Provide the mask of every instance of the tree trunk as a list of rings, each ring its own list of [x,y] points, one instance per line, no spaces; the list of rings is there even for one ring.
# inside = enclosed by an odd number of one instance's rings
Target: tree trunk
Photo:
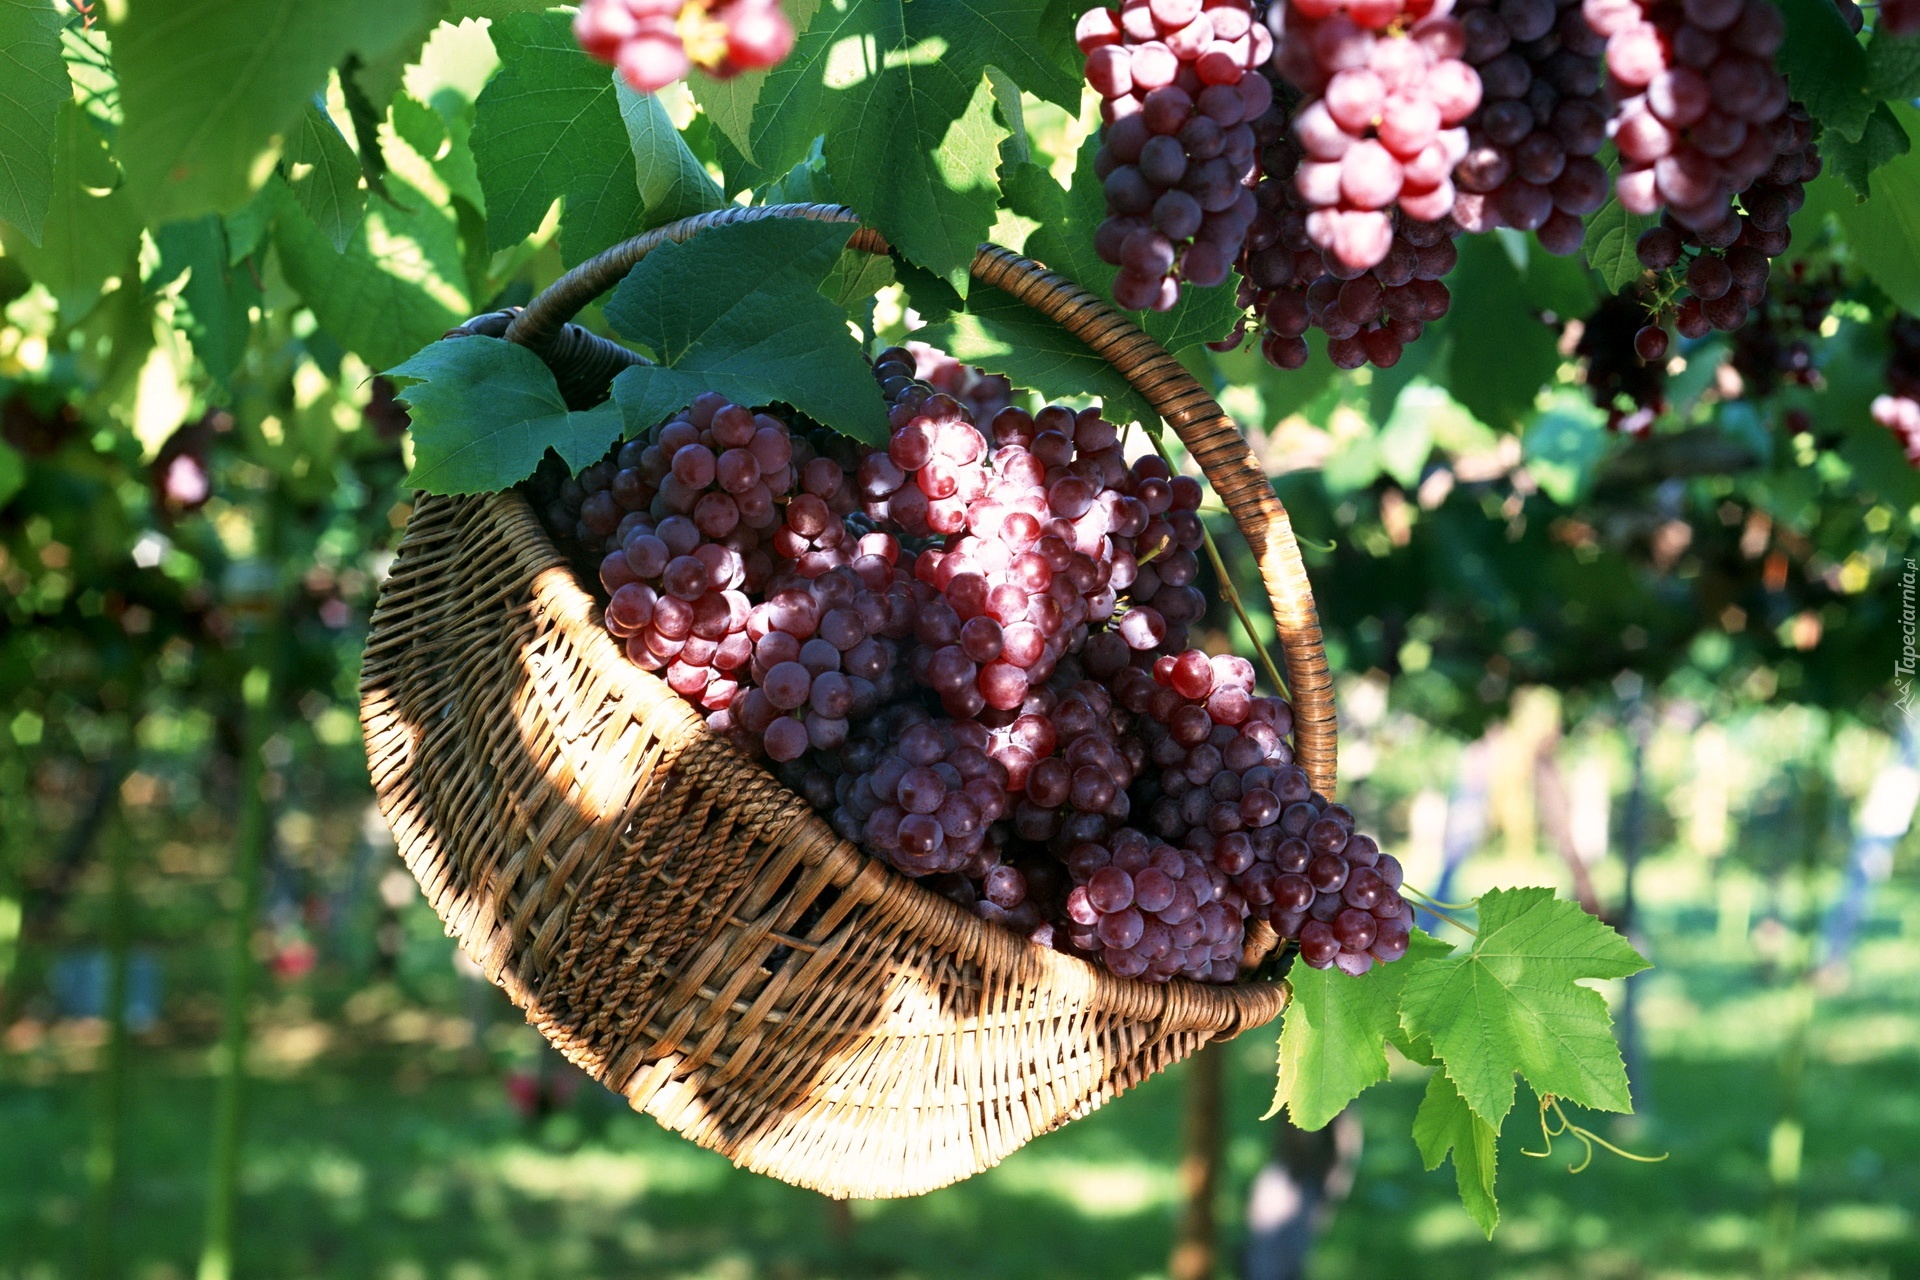
[[[1222,1142],[1223,1078],[1224,1046],[1211,1043],[1189,1059],[1187,1074],[1187,1103],[1184,1148],[1178,1171],[1183,1208],[1168,1269],[1170,1280],[1211,1280],[1215,1267],[1215,1208]]]
[[[1247,1213],[1248,1235],[1242,1266],[1243,1280],[1304,1280],[1312,1245],[1352,1187],[1362,1145],[1362,1128],[1352,1108],[1347,1108],[1319,1131],[1301,1130],[1282,1113],[1275,1127],[1273,1156],[1259,1172],[1250,1191]]]

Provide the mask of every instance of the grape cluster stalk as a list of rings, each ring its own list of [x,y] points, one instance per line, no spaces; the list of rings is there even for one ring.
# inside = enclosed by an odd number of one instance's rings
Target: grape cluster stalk
[[[1300,152],[1291,180],[1305,210],[1307,235],[1333,265],[1357,273],[1383,262],[1394,244],[1394,209],[1415,222],[1438,223],[1450,217],[1456,200],[1453,172],[1469,151],[1465,123],[1482,101],[1482,78],[1462,57],[1467,45],[1463,25],[1432,0],[1290,0],[1267,13],[1276,31],[1275,70],[1303,96],[1290,125]]]
[[[1903,313],[1896,316],[1889,329],[1890,354],[1886,372],[1888,391],[1876,397],[1870,408],[1874,420],[1892,433],[1901,446],[1910,465],[1920,468],[1920,318]]]
[[[1102,142],[1095,158],[1108,213],[1095,232],[1095,248],[1104,261],[1120,268],[1111,287],[1115,302],[1127,310],[1168,310],[1178,302],[1183,284],[1205,289],[1226,282],[1256,210],[1249,187],[1258,175],[1252,122],[1266,113],[1271,86],[1254,70],[1269,60],[1273,37],[1255,18],[1248,0],[1126,0],[1120,9],[1091,8],[1078,19],[1075,38],[1085,57],[1085,77],[1102,99]]]
[[[995,925],[1141,980],[1233,981],[1241,972],[1248,922],[1262,919],[1296,940],[1305,963],[1357,972],[1404,953],[1407,921],[1396,865],[1354,829],[1351,813],[1316,796],[1292,757],[1290,705],[1255,693],[1251,663],[1189,648],[1189,629],[1202,617],[1200,485],[1151,454],[1126,462],[1119,430],[1095,409],[1000,407],[987,422],[917,372],[947,370],[940,354],[892,348],[876,357],[873,373],[889,406],[887,447],[866,448],[712,393],[571,477],[552,459],[529,487],[551,530],[598,564],[605,625],[633,660],[706,712],[708,726],[769,766],[844,838]]]
[[[713,78],[726,79],[747,71],[770,68],[786,58],[795,41],[795,31],[776,0],[583,0],[573,23],[576,40],[590,56],[616,67],[627,83],[640,93],[652,93],[686,77],[695,65]]]
[[[1452,215],[1464,229],[1478,233],[1501,225],[1535,233],[1543,247],[1560,256],[1578,252],[1584,238],[1583,218],[1600,209],[1608,196],[1608,174],[1594,157],[1606,140],[1610,109],[1603,83],[1601,59],[1607,40],[1587,22],[1580,0],[1459,0],[1454,12],[1465,34],[1464,58],[1479,74],[1484,97],[1467,124],[1470,145],[1454,173],[1459,192]]]

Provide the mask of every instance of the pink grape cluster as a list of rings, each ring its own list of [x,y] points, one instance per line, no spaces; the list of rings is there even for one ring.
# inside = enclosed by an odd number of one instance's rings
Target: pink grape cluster
[[[1307,210],[1307,234],[1331,261],[1357,271],[1380,264],[1392,247],[1395,207],[1414,221],[1436,223],[1450,216],[1456,199],[1453,171],[1467,153],[1468,137],[1463,125],[1482,100],[1481,78],[1461,57],[1467,42],[1461,25],[1433,0],[1291,0],[1268,11],[1278,28],[1275,68],[1306,97],[1292,117],[1292,129],[1303,153],[1292,180]]]
[[[1468,122],[1469,146],[1454,175],[1461,192],[1453,216],[1465,231],[1480,232],[1502,225],[1536,233],[1543,247],[1560,256],[1578,252],[1584,238],[1583,218],[1601,208],[1608,195],[1608,176],[1594,156],[1606,140],[1609,110],[1600,70],[1606,39],[1587,23],[1580,0],[1459,0],[1454,11],[1465,33],[1464,59],[1479,72],[1484,99]]]
[[[1150,670],[1133,668],[1115,683],[1116,699],[1137,714],[1149,749],[1154,785],[1142,794],[1148,828],[1228,878],[1224,899],[1244,903],[1243,913],[1267,920],[1281,937],[1299,939],[1303,960],[1317,968],[1337,964],[1347,973],[1363,973],[1376,961],[1389,962],[1404,955],[1414,915],[1398,892],[1403,873],[1370,836],[1355,833],[1352,813],[1314,794],[1304,771],[1294,764],[1290,745],[1291,709],[1282,699],[1255,697],[1252,666],[1243,659],[1190,652],[1157,657]]]
[[[1875,421],[1894,434],[1910,465],[1920,468],[1920,319],[1905,313],[1896,316],[1889,329],[1890,356],[1886,372],[1888,391],[1874,398],[1870,412]]]
[[[708,713],[708,726],[769,763],[841,836],[997,925],[1143,980],[1232,981],[1239,973],[1250,918],[1296,930],[1309,963],[1324,964],[1316,920],[1277,906],[1287,815],[1312,799],[1286,740],[1293,720],[1284,700],[1255,697],[1251,664],[1185,649],[1188,628],[1201,617],[1199,485],[1151,455],[1126,464],[1118,431],[1095,410],[1000,408],[984,431],[962,402],[915,377],[915,353],[893,348],[878,356],[874,373],[890,403],[888,448],[869,450],[791,430],[784,419],[709,396],[572,478],[545,469],[531,486],[551,527],[599,561],[607,624],[635,660]]]
[[[726,0],[712,5],[703,0],[583,0],[574,21],[575,39],[590,56],[616,67],[636,91],[649,94],[685,77],[694,65],[718,79],[775,66],[789,54],[796,35],[777,0]]]
[[[1011,382],[1005,375],[989,375],[975,367],[967,365],[924,342],[908,341],[903,349],[912,357],[913,366],[910,378],[924,382],[936,391],[951,396],[962,404],[974,422],[990,422],[1001,410],[1012,404],[1013,390]]]
[[[1103,134],[1095,165],[1104,187],[1108,216],[1095,232],[1095,247],[1103,260],[1119,268],[1112,295],[1123,309],[1165,311],[1177,303],[1183,281],[1203,289],[1226,282],[1255,211],[1248,187],[1256,175],[1255,141],[1249,123],[1265,113],[1271,101],[1268,82],[1252,72],[1272,55],[1272,34],[1254,19],[1249,0],[1126,0],[1119,10],[1096,8],[1083,13],[1075,30],[1088,82],[1102,98]]]
[[[1641,265],[1655,272],[1677,272],[1685,283],[1672,320],[1682,337],[1697,339],[1714,330],[1729,331],[1741,328],[1765,296],[1771,260],[1784,252],[1790,243],[1789,217],[1805,202],[1804,184],[1818,175],[1823,165],[1812,139],[1812,123],[1805,109],[1795,102],[1772,125],[1780,149],[1769,169],[1740,192],[1738,206],[1704,229],[1695,227],[1670,209],[1660,225],[1643,232],[1635,248]],[[1655,322],[1643,329],[1639,341],[1644,359],[1659,359],[1667,350],[1665,330]]]
[[[1611,131],[1622,162],[1615,186],[1621,205],[1633,214],[1652,215],[1664,205],[1680,225],[1700,234],[1725,225],[1732,213],[1732,198],[1771,170],[1779,157],[1792,149],[1796,131],[1787,117],[1788,86],[1773,61],[1785,35],[1785,21],[1770,0],[1584,0],[1583,11],[1591,27],[1606,36],[1605,64],[1616,109]]]
[[[1442,279],[1458,260],[1453,222],[1416,222],[1402,212],[1393,213],[1388,250],[1376,264],[1357,269],[1315,244],[1307,225],[1312,215],[1290,179],[1299,158],[1298,144],[1282,135],[1265,148],[1268,171],[1257,192],[1261,208],[1241,263],[1241,299],[1262,329],[1261,355],[1277,369],[1299,369],[1309,358],[1305,333],[1312,327],[1327,332],[1329,357],[1338,368],[1353,369],[1369,362],[1384,369],[1398,363],[1405,345],[1421,337],[1425,325],[1446,315],[1452,298]]]

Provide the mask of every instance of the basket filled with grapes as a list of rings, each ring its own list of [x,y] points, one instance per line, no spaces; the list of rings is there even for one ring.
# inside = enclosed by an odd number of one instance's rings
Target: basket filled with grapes
[[[1279,958],[1358,973],[1405,954],[1411,921],[1396,866],[1332,799],[1335,717],[1312,599],[1286,514],[1236,426],[1180,365],[1110,306],[1012,252],[982,245],[970,275],[1057,323],[1108,361],[1172,428],[1248,541],[1277,623],[1286,689],[1257,687],[1254,663],[1189,643],[1204,612],[1202,484],[1127,441],[1097,407],[1020,407],[992,380],[943,391],[924,351],[881,350],[870,369],[887,409],[883,449],[831,434],[787,407],[701,394],[574,473],[554,459],[513,491],[419,499],[374,617],[362,685],[372,779],[405,858],[452,933],[557,1047],[638,1109],[745,1166],[838,1196],[912,1195],[966,1177],[1203,1046],[1273,1019],[1285,1004]],[[886,252],[879,238],[834,206],[733,207],[654,230],[575,269],[527,306],[456,330],[507,338],[545,359],[575,409],[590,407],[641,356],[567,322],[651,253],[724,225],[787,217],[846,224],[851,249]]]

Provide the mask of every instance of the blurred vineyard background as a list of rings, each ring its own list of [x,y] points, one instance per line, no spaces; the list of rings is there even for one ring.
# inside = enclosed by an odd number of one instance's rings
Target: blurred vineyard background
[[[53,182],[65,210],[42,243],[0,236],[0,1280],[201,1276],[205,1240],[232,1235],[234,1275],[449,1280],[550,1276],[1127,1278],[1165,1275],[1179,1220],[1190,1068],[1178,1068],[967,1183],[910,1202],[833,1204],[746,1173],[663,1132],[566,1066],[456,951],[400,864],[370,798],[357,723],[357,663],[374,597],[408,514],[406,418],[377,374],[470,313],[524,299],[579,257],[550,213],[494,244],[467,136],[497,58],[481,21],[441,28],[379,112],[331,79],[325,143],[236,212],[142,229],[106,147],[121,111],[100,30],[61,37],[76,89]],[[1580,341],[1604,294],[1595,275],[1505,233],[1464,244],[1452,313],[1394,370],[1272,372],[1253,354],[1185,354],[1252,436],[1305,541],[1340,686],[1342,800],[1442,900],[1501,884],[1550,883],[1627,932],[1656,968],[1610,991],[1640,1113],[1585,1122],[1659,1164],[1635,1164],[1558,1139],[1548,1159],[1526,1113],[1503,1136],[1504,1223],[1489,1244],[1404,1135],[1423,1081],[1405,1062],[1340,1125],[1312,1278],[1920,1277],[1920,884],[1912,828],[1920,748],[1897,661],[1912,641],[1919,479],[1866,407],[1884,387],[1889,317],[1849,192],[1832,176],[1812,186],[1783,269],[1839,273],[1837,304],[1776,386],[1743,377],[1721,336],[1692,345],[1669,366],[1668,415],[1645,441],[1607,431]],[[1301,1217],[1263,1167],[1295,1137],[1258,1120],[1271,1089],[1273,1034],[1262,1030],[1226,1047],[1217,1270],[1230,1275],[1262,1228]],[[1029,98],[1028,133],[1063,179],[1085,129]],[[362,219],[321,226],[313,174],[333,174]],[[1875,173],[1876,190],[1920,192],[1920,159],[1908,154]],[[881,338],[904,336],[904,298],[891,287],[873,317]],[[711,146],[687,97],[662,99],[694,147]],[[1202,628],[1210,648],[1236,643],[1225,611]],[[1033,225],[1004,213],[995,238],[1018,245]]]

